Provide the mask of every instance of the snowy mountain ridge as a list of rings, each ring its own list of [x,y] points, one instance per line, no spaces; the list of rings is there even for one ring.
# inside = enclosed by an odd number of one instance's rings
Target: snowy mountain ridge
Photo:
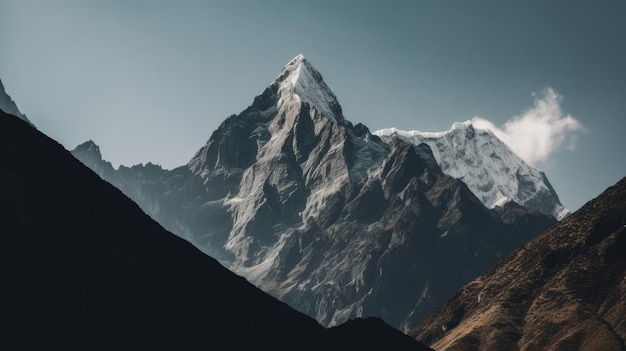
[[[495,210],[487,209],[463,182],[442,173],[428,145],[414,145],[398,138],[386,143],[361,124],[353,125],[344,116],[335,96],[317,71],[300,54],[289,62],[274,81],[258,95],[246,109],[225,119],[187,164],[170,171],[148,166],[121,167],[113,173],[94,146],[87,142],[72,153],[91,168],[98,170],[165,228],[184,238],[260,288],[328,326],[337,325],[354,317],[377,316],[399,329],[406,330],[457,288],[482,272],[511,250],[553,224],[555,219],[512,203]]]
[[[545,214],[549,214],[560,220],[566,217],[570,212],[560,202],[557,195],[544,173],[529,165],[488,129],[477,129],[468,121],[454,123],[450,130],[442,132],[403,131],[395,128],[382,129],[372,133],[388,142],[395,136],[416,145],[423,143],[429,145],[435,157],[443,172],[466,183],[470,189],[487,207],[492,208],[513,201],[523,206],[536,209]]]
[[[303,55],[298,55],[287,64],[272,84],[256,97],[253,104],[239,115],[237,120],[227,119],[188,163],[189,169],[204,179],[204,184],[223,184],[225,189],[235,183],[240,185],[227,193],[216,192],[210,203],[223,206],[233,217],[233,226],[224,247],[235,258],[228,263],[231,269],[258,285],[273,266],[278,253],[291,233],[307,222],[314,222],[327,202],[327,198],[347,187],[353,181],[363,180],[369,170],[380,167],[385,150],[383,146],[369,143],[369,137],[362,139],[353,134],[351,123],[344,119],[335,95],[325,83],[320,73],[310,65]],[[250,224],[269,219],[278,221],[276,225],[264,227],[263,231],[270,232],[278,240],[267,246],[250,233]],[[348,147],[362,156],[358,162],[350,162],[344,158]],[[267,201],[268,196],[278,198]]]

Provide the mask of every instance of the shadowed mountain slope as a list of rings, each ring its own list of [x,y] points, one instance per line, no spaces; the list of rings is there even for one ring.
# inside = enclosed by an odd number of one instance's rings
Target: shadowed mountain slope
[[[4,343],[29,349],[34,347],[135,348],[209,349],[224,344],[235,349],[247,348],[276,349],[364,348],[373,342],[407,350],[424,350],[420,344],[376,320],[358,320],[354,329],[349,325],[332,331],[322,328],[318,323],[257,289],[243,278],[235,275],[185,241],[169,233],[141,211],[137,205],[78,161],[58,144],[16,117],[0,112],[0,236],[2,291],[0,334]]]
[[[453,297],[432,313],[409,334],[439,350],[625,350],[626,324],[626,177],[556,226],[519,248],[499,264],[464,287]]]
[[[485,271],[512,250],[555,223],[554,218],[511,203],[497,209],[487,209],[463,182],[443,173],[427,144],[414,145],[397,137],[385,143],[361,124],[354,125],[344,117],[339,102],[320,74],[301,54],[289,62],[274,81],[242,112],[227,118],[196,153],[187,165],[168,171],[151,164],[120,168],[116,171],[104,161],[96,146],[89,142],[75,148],[74,155],[124,192],[168,230],[192,242],[203,251],[265,291],[314,318],[324,326],[334,326],[353,318],[375,316],[403,331],[419,322],[428,312],[466,283]]]

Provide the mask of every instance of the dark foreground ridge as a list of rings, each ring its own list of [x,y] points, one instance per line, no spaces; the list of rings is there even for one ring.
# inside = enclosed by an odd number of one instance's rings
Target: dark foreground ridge
[[[626,350],[626,195],[626,179],[625,177],[558,225],[522,246],[499,264],[461,289],[456,295],[430,314],[411,334],[439,351],[454,350]]]
[[[336,349],[348,347],[353,350],[382,344],[387,349],[427,350],[422,345],[375,319],[359,320],[331,330],[324,329],[315,321],[262,292],[242,278],[235,275],[185,241],[169,233],[141,211],[137,205],[78,161],[57,143],[14,116],[0,112],[0,247],[2,251],[2,338],[4,343],[30,348],[34,346],[72,346],[90,349],[104,347],[119,349],[134,348],[211,348],[216,345],[227,345],[234,350],[252,346],[256,349]]]

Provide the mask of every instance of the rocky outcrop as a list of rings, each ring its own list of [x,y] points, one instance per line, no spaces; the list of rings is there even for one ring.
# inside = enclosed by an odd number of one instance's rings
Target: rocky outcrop
[[[516,250],[500,263],[462,288],[409,333],[438,350],[624,350],[626,335],[626,224],[626,177],[556,226]]]

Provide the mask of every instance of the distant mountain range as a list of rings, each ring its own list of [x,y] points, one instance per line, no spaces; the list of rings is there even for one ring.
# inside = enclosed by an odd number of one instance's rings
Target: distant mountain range
[[[562,222],[519,248],[494,267],[465,286],[409,333],[438,351],[459,350],[626,350],[626,227],[626,178],[624,178]]]
[[[527,166],[491,134],[460,138],[469,149],[478,139],[482,145],[494,145],[487,164],[477,151],[458,162],[469,162],[472,155],[476,166],[510,168],[501,177],[516,183],[510,186],[519,194],[493,192],[492,196],[507,197],[513,201],[498,201],[499,206],[488,208],[465,183],[471,180],[469,175],[462,180],[446,175],[440,166],[447,158],[438,160],[432,152],[443,156],[444,151],[384,134],[382,140],[361,124],[354,125],[345,118],[336,97],[318,71],[300,54],[289,62],[275,80],[242,113],[228,117],[186,165],[168,171],[152,164],[115,168],[102,159],[98,146],[93,141],[80,145],[71,153],[138,203],[142,209],[169,230],[188,240],[232,270],[281,300],[315,318],[325,326],[337,325],[355,317],[378,316],[398,329],[407,330],[457,289],[486,270],[512,250],[557,222],[551,214],[561,214],[563,209],[553,191],[542,192],[539,209],[520,206],[515,199],[529,199],[532,191],[550,186],[545,176]],[[493,178],[483,177],[470,183],[488,193],[487,185]]]
[[[142,212],[136,204],[84,166],[59,145],[17,117],[0,111],[0,221],[2,296],[0,320],[3,326],[0,332],[4,344],[19,349],[199,349],[214,348],[291,350],[348,349],[378,349],[427,350],[423,345],[376,319],[356,319],[339,327],[325,329],[315,321],[271,297],[231,272],[187,242],[169,233]]]

